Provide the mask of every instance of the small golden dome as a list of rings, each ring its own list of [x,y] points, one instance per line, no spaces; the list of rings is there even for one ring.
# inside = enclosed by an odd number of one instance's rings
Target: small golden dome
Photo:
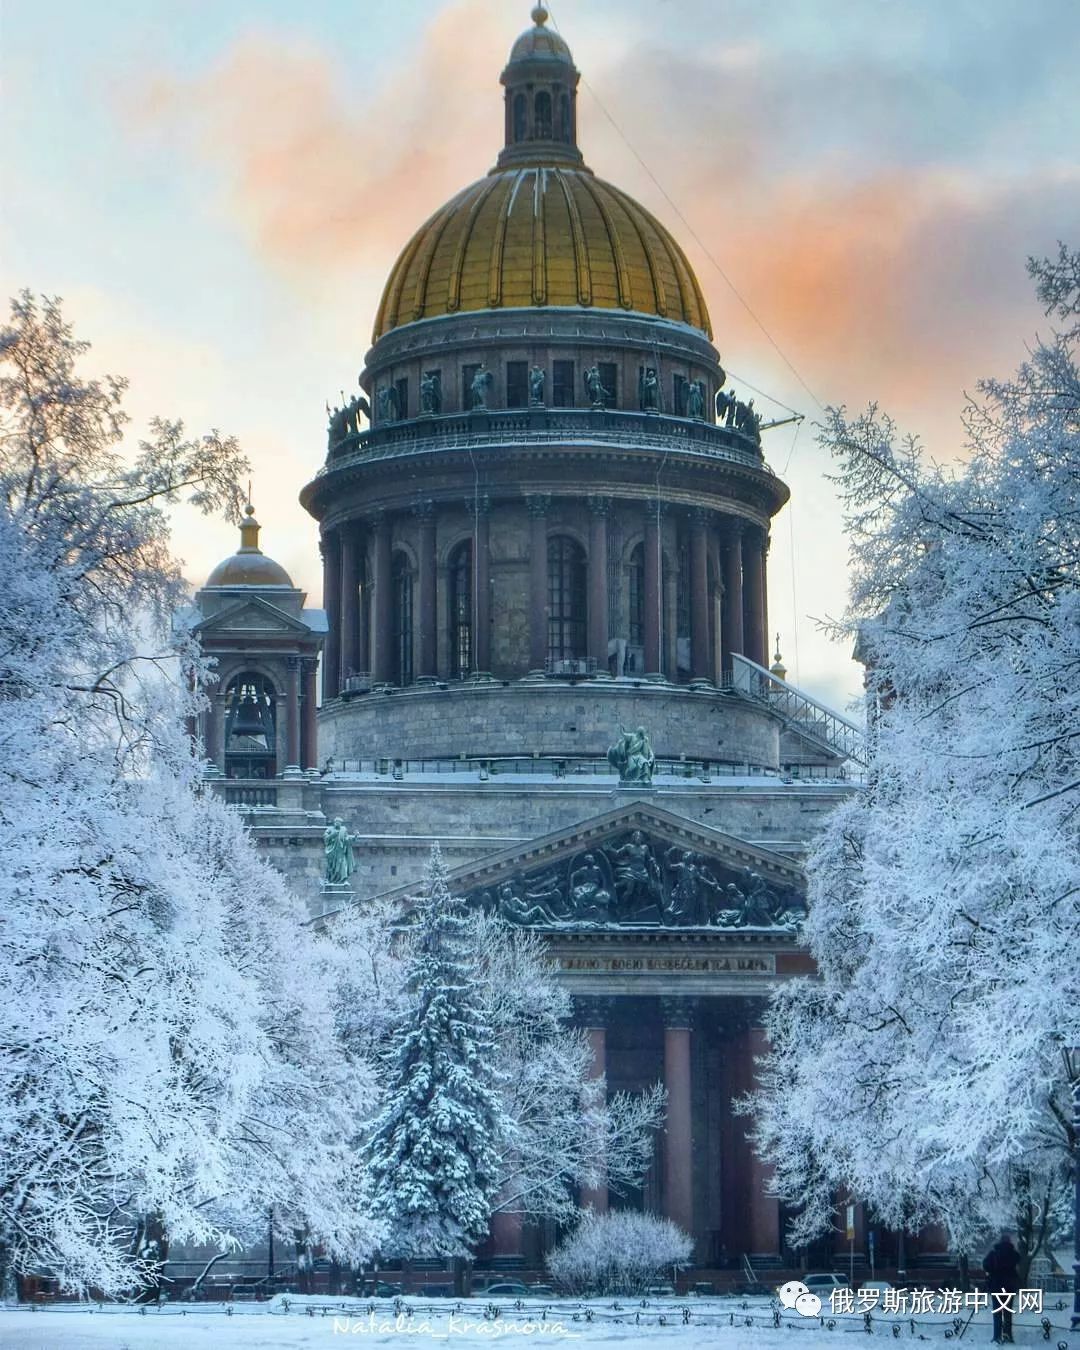
[[[546,28],[549,13],[542,5],[536,5],[531,14],[534,27],[521,34],[512,47],[509,59],[510,63],[528,60],[554,60],[573,65],[573,60],[569,47],[562,37]]]
[[[578,307],[634,312],[685,323],[712,337],[711,324],[701,288],[680,246],[665,227],[631,197],[582,168],[535,164],[495,171],[458,194],[419,229],[399,257],[389,277],[375,320],[374,341],[393,329],[415,321],[460,312],[545,306]]]
[[[249,504],[245,510],[245,518],[240,525],[241,545],[237,553],[219,563],[212,571],[206,582],[206,588],[246,586],[294,588],[292,580],[282,566],[261,552],[258,546],[259,524],[254,516],[254,507]]]

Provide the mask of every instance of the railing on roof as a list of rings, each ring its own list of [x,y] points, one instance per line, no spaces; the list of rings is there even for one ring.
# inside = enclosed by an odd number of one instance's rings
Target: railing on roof
[[[866,738],[864,732],[858,725],[814,699],[741,654],[733,654],[731,688],[744,695],[765,703],[781,715],[792,730],[840,757],[865,766],[867,762]]]
[[[507,410],[476,410],[465,413],[425,416],[379,424],[349,435],[332,447],[322,474],[350,465],[436,450],[470,449],[479,447],[562,442],[610,444],[614,446],[685,450],[773,473],[764,461],[759,441],[742,430],[697,419],[674,417],[667,414],[610,409],[533,407]]]

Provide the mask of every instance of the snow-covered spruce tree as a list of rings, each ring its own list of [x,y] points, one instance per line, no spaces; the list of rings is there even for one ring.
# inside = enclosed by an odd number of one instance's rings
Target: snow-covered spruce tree
[[[665,1280],[692,1262],[693,1238],[671,1221],[651,1214],[628,1211],[613,1211],[605,1214],[586,1213],[576,1228],[547,1258],[548,1268],[559,1286],[571,1294],[606,1296],[641,1296],[654,1283]]]
[[[872,760],[868,787],[833,814],[808,860],[810,915],[804,931],[821,980],[793,983],[777,993],[767,1020],[773,1048],[755,1101],[758,1146],[775,1163],[778,1192],[802,1209],[790,1235],[798,1245],[829,1226],[838,1187],[867,1202],[880,1221],[901,1229],[942,1222],[958,1252],[977,1247],[989,1226],[1017,1227],[1027,1257],[1053,1237],[1064,1181],[1079,1144],[1070,1131],[1062,1047],[1080,1045],[1080,508],[1080,255],[1063,250],[1057,263],[1030,263],[1039,291],[1067,329],[1037,342],[1011,382],[987,381],[966,414],[971,456],[953,474],[926,465],[913,441],[898,445],[893,425],[874,410],[855,420],[833,411],[821,437],[837,458],[852,540],[852,596],[846,631],[857,634],[872,693]]]
[[[415,929],[411,936],[406,986],[411,1002],[396,1035],[385,1106],[372,1128],[367,1149],[378,1214],[388,1223],[387,1249],[404,1257],[467,1258],[486,1235],[500,1176],[499,1156],[513,1129],[503,1107],[495,1067],[495,1044],[482,993],[483,967],[473,943],[474,930],[463,900],[450,893],[440,849],[436,843],[427,866],[422,893],[414,902]]]
[[[605,1079],[592,1077],[592,1051],[584,1033],[569,1026],[571,995],[557,982],[556,970],[541,936],[481,912],[473,917],[475,949],[480,953],[484,976],[481,987],[486,1019],[493,1032],[500,1096],[513,1128],[500,1149],[499,1185],[493,1205],[494,1211],[519,1214],[533,1221],[552,1220],[565,1226],[578,1215],[576,1191],[604,1183],[615,1194],[639,1185],[653,1157],[655,1133],[663,1124],[665,1096],[662,1085],[640,1094],[617,1093],[607,1097]]]
[[[182,496],[207,509],[237,506],[244,463],[234,442],[213,435],[187,442],[179,425],[159,422],[133,457],[123,455],[123,381],[87,382],[75,370],[87,346],[74,340],[57,303],[21,296],[0,339],[0,785],[0,1257],[5,1277],[48,1268],[68,1287],[119,1292],[155,1280],[166,1237],[227,1240],[240,1218],[276,1202],[355,1251],[371,1230],[347,1205],[357,1196],[354,1159],[341,1148],[318,1154],[316,1139],[338,1133],[366,1078],[357,1065],[332,1059],[313,1068],[300,1052],[327,1032],[318,981],[298,967],[319,960],[279,879],[256,860],[238,822],[218,801],[199,792],[198,766],[179,726],[193,705],[169,638],[169,620],[184,588],[168,550],[163,505]]]

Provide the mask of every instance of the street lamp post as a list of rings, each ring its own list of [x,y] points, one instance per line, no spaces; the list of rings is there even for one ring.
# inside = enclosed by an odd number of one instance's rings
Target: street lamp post
[[[1080,1046],[1063,1050],[1071,1095],[1072,1115],[1072,1134],[1074,1197],[1074,1259],[1073,1263],[1074,1283],[1073,1309],[1071,1319],[1071,1330],[1076,1331],[1080,1326]]]

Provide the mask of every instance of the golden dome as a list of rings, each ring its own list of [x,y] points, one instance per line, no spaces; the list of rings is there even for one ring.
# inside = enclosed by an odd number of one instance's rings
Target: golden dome
[[[680,246],[664,226],[625,193],[595,177],[588,169],[537,164],[497,170],[455,196],[420,228],[402,252],[389,276],[376,317],[373,340],[406,323],[460,312],[550,306],[630,311],[685,323],[712,336],[710,319],[700,286]]]
[[[261,552],[258,546],[259,523],[254,519],[254,508],[249,504],[245,511],[245,519],[240,525],[241,545],[237,553],[219,563],[212,571],[206,582],[206,588],[246,586],[294,588],[292,580],[282,566]]]
[[[569,47],[563,38],[545,27],[549,15],[543,7],[539,5],[532,11],[533,27],[525,32],[515,41],[510,54],[510,62],[533,60],[555,60],[572,65],[573,60]]]

